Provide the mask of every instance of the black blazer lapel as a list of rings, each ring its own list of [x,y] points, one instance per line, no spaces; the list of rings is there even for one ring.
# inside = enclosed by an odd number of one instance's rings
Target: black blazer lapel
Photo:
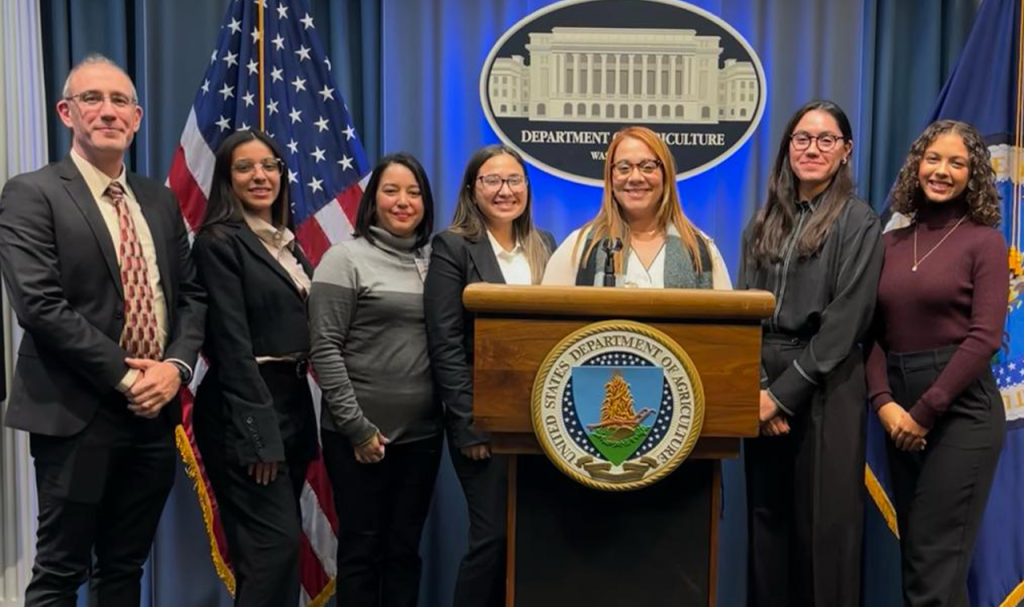
[[[123,299],[124,295],[116,253],[110,232],[93,196],[79,170],[69,156],[55,166],[72,201],[84,216],[98,243],[111,276],[119,295]]]
[[[239,230],[239,237],[246,246],[256,257],[269,266],[271,270],[287,283],[287,284],[297,295],[301,297],[300,292],[291,277],[278,261],[272,257],[261,240],[248,226],[243,224]],[[308,269],[303,264],[303,268],[309,273]],[[299,260],[301,265],[304,257]]]
[[[467,241],[467,245],[473,262],[482,280],[489,283],[504,284],[505,280],[495,255],[489,238],[484,234],[477,242]]]
[[[311,280],[313,275],[314,269],[302,250],[297,241],[293,241],[294,245],[291,250],[306,274]]]
[[[160,284],[163,291],[168,310],[168,316],[173,314],[172,305],[175,295],[170,275],[169,257],[170,253],[167,249],[168,235],[173,233],[173,226],[165,226],[155,198],[158,194],[152,192],[131,173],[127,173],[127,180],[138,203],[152,238],[160,277]]]

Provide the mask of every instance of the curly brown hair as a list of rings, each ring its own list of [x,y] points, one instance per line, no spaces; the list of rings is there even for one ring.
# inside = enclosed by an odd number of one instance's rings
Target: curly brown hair
[[[1001,219],[1000,198],[995,185],[996,177],[992,167],[990,153],[980,133],[969,123],[951,120],[940,120],[929,125],[914,142],[891,192],[892,209],[909,217],[915,214],[924,197],[918,176],[920,164],[926,150],[940,134],[955,133],[959,135],[968,151],[969,179],[963,195],[967,203],[969,217],[975,224],[997,227]]]

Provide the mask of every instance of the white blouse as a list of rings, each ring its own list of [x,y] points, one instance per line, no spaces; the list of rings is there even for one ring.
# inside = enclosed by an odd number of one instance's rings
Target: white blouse
[[[552,255],[547,265],[542,284],[549,285],[574,285],[579,266],[579,255],[581,255],[585,236],[580,234],[580,230],[574,230],[561,244]],[[663,246],[649,268],[645,268],[634,251],[630,250],[630,256],[626,265],[626,274],[619,279],[622,286],[644,288],[664,288],[665,247]],[[717,247],[712,240],[701,232],[707,242],[712,262],[712,288],[718,290],[729,290],[733,288],[727,267]],[[580,250],[574,258],[573,253],[577,240],[581,240]],[[599,285],[603,278],[602,272],[596,272],[595,283]]]

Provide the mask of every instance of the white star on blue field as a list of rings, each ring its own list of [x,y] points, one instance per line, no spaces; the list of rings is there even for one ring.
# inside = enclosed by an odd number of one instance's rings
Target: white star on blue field
[[[573,383],[570,377],[563,392],[562,405],[563,421],[568,432],[576,444],[594,458],[605,459],[597,450],[588,438],[584,425],[580,422],[573,398]],[[667,380],[663,383],[661,407],[652,427],[652,432],[632,457],[638,457],[650,451],[664,437],[672,417],[673,403],[671,392]],[[629,352],[611,352],[596,356],[583,362],[580,366],[621,367],[641,366],[648,367],[655,366],[651,361]]]
[[[563,421],[568,432],[576,444],[590,455],[598,459],[606,459],[596,449],[588,438],[582,423],[579,420],[573,399],[573,391],[572,380],[570,377],[563,394],[563,401],[562,405]]]
[[[655,366],[651,362],[632,353],[628,352],[617,352],[619,351],[602,354],[594,357],[584,362],[579,366]]]
[[[1021,364],[1023,360],[1018,359],[994,366],[993,370],[996,377],[997,384],[1000,389],[1005,389],[1014,387],[1020,384],[1024,383],[1024,364]]]

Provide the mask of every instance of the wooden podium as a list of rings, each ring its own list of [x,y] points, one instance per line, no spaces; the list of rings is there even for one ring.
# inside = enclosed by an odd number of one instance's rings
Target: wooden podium
[[[514,286],[477,283],[464,289],[465,308],[474,313],[474,422],[492,433],[494,453],[509,454],[507,607],[525,607],[631,604],[649,606],[715,605],[717,530],[721,500],[720,459],[738,457],[742,438],[757,436],[761,322],[773,313],[775,302],[770,292],[666,289],[622,289],[591,287]],[[535,378],[549,352],[567,335],[603,319],[637,321],[667,334],[684,349],[698,371],[705,398],[704,422],[698,440],[688,459],[667,477],[651,486],[628,492],[607,492],[584,487],[563,474],[543,455],[534,433],[530,404]]]

